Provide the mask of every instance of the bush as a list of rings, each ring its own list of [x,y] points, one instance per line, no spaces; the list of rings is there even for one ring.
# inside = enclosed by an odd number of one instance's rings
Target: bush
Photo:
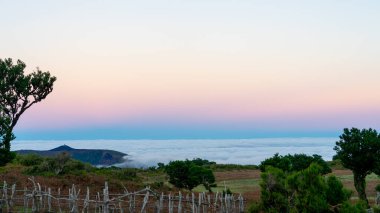
[[[25,166],[32,166],[41,164],[44,159],[42,156],[35,154],[29,154],[25,155],[17,155],[16,161],[22,165]]]
[[[90,171],[92,168],[92,166],[77,160],[71,159],[69,155],[65,153],[63,153],[53,157],[42,157],[35,155],[30,155],[19,158],[19,162],[23,165],[28,166],[24,171],[26,174],[33,175],[54,176],[59,175],[69,174],[80,175],[85,171]]]
[[[257,208],[265,212],[345,212],[346,209],[359,209],[360,211],[361,206],[351,206],[347,203],[352,193],[348,190],[344,189],[342,183],[334,176],[324,178],[321,174],[322,167],[316,163],[312,163],[309,167],[303,170],[295,172],[285,172],[278,168],[267,166],[265,170],[261,175],[261,181],[260,185],[261,189],[261,201],[259,205],[255,205],[250,212],[259,212]],[[345,209],[341,211],[337,207]]]

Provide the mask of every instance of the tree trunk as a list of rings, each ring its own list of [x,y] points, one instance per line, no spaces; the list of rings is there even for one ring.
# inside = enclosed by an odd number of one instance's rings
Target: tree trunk
[[[369,207],[368,200],[366,196],[365,187],[366,189],[366,184],[365,179],[366,175],[364,174],[358,174],[354,172],[354,183],[355,189],[356,189],[358,193],[359,199],[364,200],[366,204],[368,208]]]

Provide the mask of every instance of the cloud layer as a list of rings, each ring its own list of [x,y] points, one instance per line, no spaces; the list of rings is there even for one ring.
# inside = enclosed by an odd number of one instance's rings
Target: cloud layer
[[[263,139],[225,140],[92,140],[70,141],[15,141],[12,146],[12,150],[28,149],[48,150],[64,144],[68,145],[74,148],[109,149],[123,152],[128,154],[126,163],[120,166],[135,167],[142,167],[155,166],[160,162],[167,163],[172,160],[180,160],[198,158],[207,159],[222,164],[258,164],[263,160],[272,156],[276,153],[280,153],[281,155],[297,153],[304,153],[309,155],[316,154],[320,155],[326,160],[331,160],[335,152],[333,148],[335,144],[336,138],[267,138]]]

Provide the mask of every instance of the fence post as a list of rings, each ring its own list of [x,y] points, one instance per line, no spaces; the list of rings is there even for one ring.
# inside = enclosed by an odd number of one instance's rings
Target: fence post
[[[85,196],[83,208],[82,210],[82,213],[88,212],[89,200],[89,187],[87,187],[86,198]]]
[[[147,211],[145,210],[147,203],[148,205],[149,195],[149,191],[147,191],[146,195],[145,195],[142,207],[140,212],[142,213]]]
[[[74,184],[73,183],[71,191],[69,188],[69,204],[70,212],[73,213],[78,213],[78,211],[77,200],[80,192],[80,188],[77,194],[77,192]]]
[[[3,186],[3,194],[2,198],[3,196],[3,202],[4,200],[6,207],[8,213],[9,211],[9,205],[8,198],[7,185],[6,181],[4,181]]]
[[[24,190],[24,212],[27,213],[28,211],[28,204],[27,191],[27,187],[25,187]]]
[[[103,191],[103,213],[109,213],[109,195],[108,186],[108,182],[105,182],[105,187]]]
[[[195,197],[193,192],[192,195],[192,213],[195,213]]]
[[[62,213],[61,207],[60,204],[60,199],[61,191],[59,187],[58,190],[58,195],[57,200],[59,211],[61,213]]]
[[[48,191],[48,212],[52,212],[51,207],[52,207],[51,204],[51,189],[49,186]]]
[[[225,207],[223,203],[223,199],[224,201],[222,193],[219,197],[220,205],[220,212],[225,212],[224,206]]]
[[[102,211],[102,205],[100,205],[101,201],[101,197],[99,192],[97,192],[96,201],[96,210],[97,208],[96,213],[99,209],[99,213]]]
[[[244,212],[244,200],[241,194],[240,194],[238,198],[239,202],[239,212]]]
[[[181,213],[182,211],[182,196],[181,191],[179,191],[178,202],[178,213]]]
[[[157,209],[157,213],[160,213],[162,211],[163,207],[163,201],[164,195],[165,194],[161,193],[160,197],[159,197]]]
[[[37,193],[38,197],[38,202],[39,200],[37,207],[37,211],[40,211],[42,207],[43,202],[42,193],[41,185],[38,183],[37,182],[38,190],[38,195]]]

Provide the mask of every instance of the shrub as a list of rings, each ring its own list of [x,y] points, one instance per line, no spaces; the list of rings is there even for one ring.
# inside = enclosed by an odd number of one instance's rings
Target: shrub
[[[41,156],[36,154],[28,154],[26,155],[17,155],[16,161],[20,163],[21,165],[26,166],[30,166],[39,165],[45,159]]]
[[[45,157],[33,156],[33,155],[20,158],[20,163],[29,167],[24,170],[25,174],[33,175],[54,176],[59,175],[70,174],[74,174],[78,175],[83,174],[84,171],[90,171],[92,168],[92,166],[77,160],[71,159],[69,155],[65,153],[63,153],[53,157]]]
[[[260,205],[255,205],[250,212],[259,212],[257,208],[265,212],[338,212],[346,212],[338,210],[338,207],[344,209],[360,209],[361,205],[355,206],[351,206],[347,203],[352,193],[348,190],[344,189],[342,183],[334,176],[324,178],[321,174],[322,167],[316,163],[312,163],[309,167],[303,170],[295,172],[285,172],[278,168],[267,166],[265,170],[261,175],[261,181],[260,185],[261,189],[261,200]]]

